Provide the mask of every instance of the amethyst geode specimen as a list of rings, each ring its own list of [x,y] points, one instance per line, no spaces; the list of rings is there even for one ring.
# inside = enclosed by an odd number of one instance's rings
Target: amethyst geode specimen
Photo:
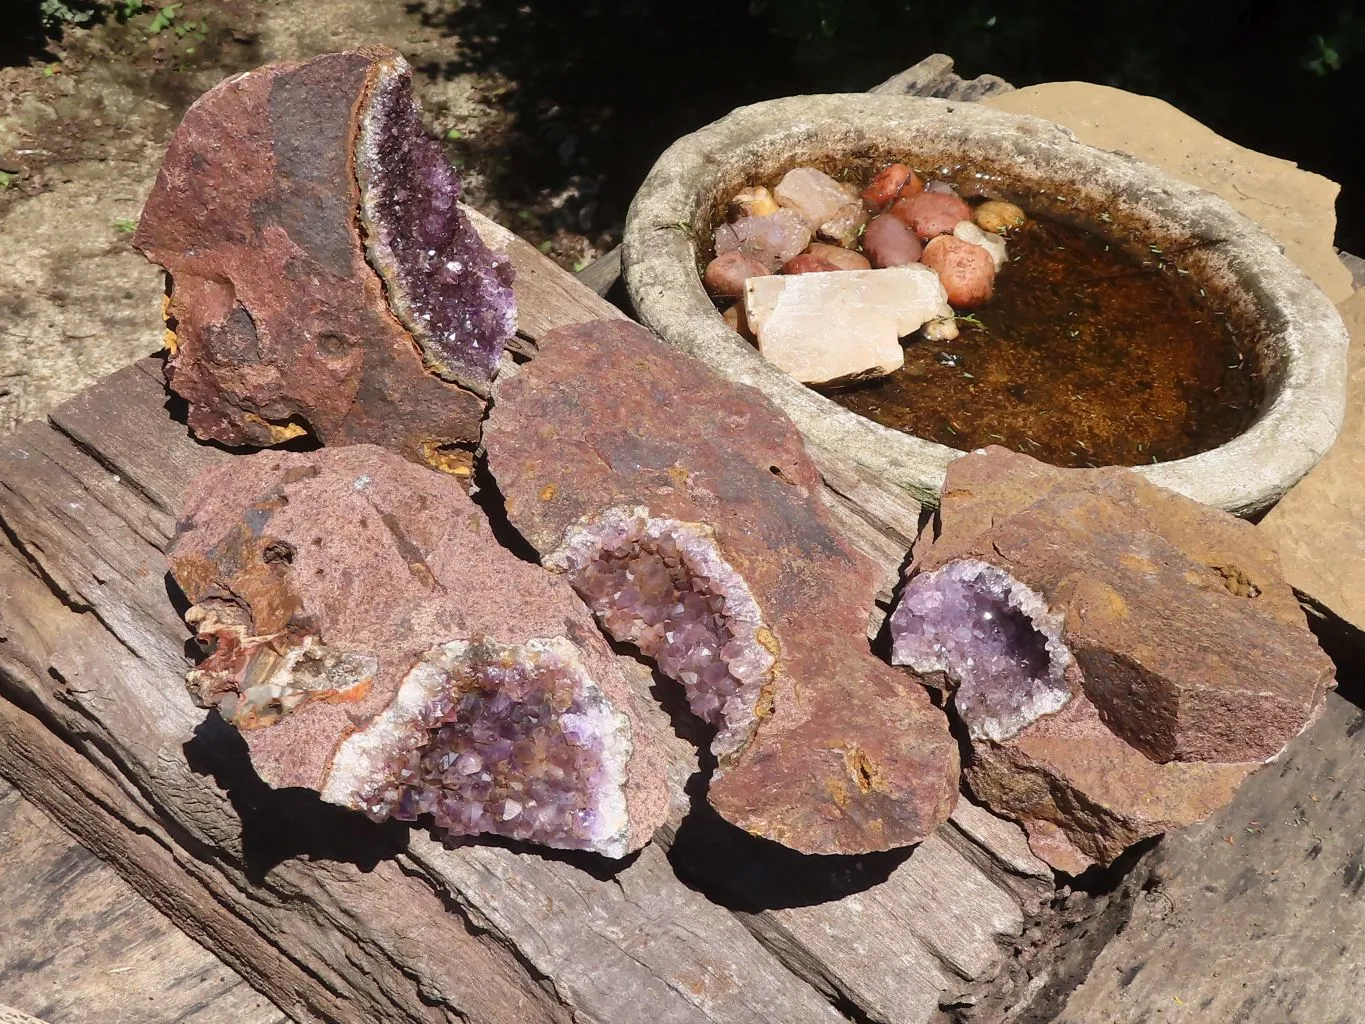
[[[953,810],[958,788],[958,755],[944,717],[918,683],[891,670],[870,653],[864,629],[877,587],[876,567],[836,533],[821,502],[819,477],[794,426],[757,391],[732,384],[626,321],[609,321],[558,329],[542,338],[539,355],[498,389],[483,441],[511,521],[542,554],[544,565],[566,576],[615,639],[634,643],[682,686],[693,711],[718,729],[712,749],[719,758],[708,799],[725,818],[749,831],[807,853],[859,853],[911,844],[926,837]]]
[[[431,817],[437,827],[453,835],[492,833],[561,848],[587,849],[618,858],[645,843],[664,817],[664,766],[640,720],[622,667],[580,601],[562,580],[517,558],[497,543],[483,517],[455,480],[418,467],[374,446],[352,446],[302,454],[262,452],[204,472],[191,484],[169,561],[175,579],[193,604],[186,616],[210,654],[188,677],[192,693],[241,729],[260,777],[273,786],[314,788],[327,801],[363,811],[375,819]]]
[[[1136,841],[1201,819],[1229,799],[1247,773],[1277,754],[1319,711],[1334,669],[1313,638],[1273,553],[1251,524],[1157,487],[1127,469],[1061,470],[996,447],[952,462],[942,498],[940,534],[922,534],[892,621],[893,661],[954,689],[952,709],[965,726],[973,750],[964,775],[976,796],[994,810],[1022,822],[1038,855],[1070,873],[1108,862]]]
[[[192,105],[172,139],[133,243],[169,273],[167,382],[188,402],[190,426],[198,436],[233,445],[266,446],[309,432],[328,444],[377,443],[440,469],[461,462],[453,453],[477,442],[484,405],[505,341],[515,330],[511,264],[485,247],[459,205],[459,182],[434,141],[423,135],[411,92],[410,69],[396,51],[375,47],[261,68],[226,80]]]

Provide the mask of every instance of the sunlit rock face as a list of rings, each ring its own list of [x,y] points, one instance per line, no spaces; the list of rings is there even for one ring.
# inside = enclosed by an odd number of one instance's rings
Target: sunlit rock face
[[[1230,800],[1244,776],[1279,753],[1319,711],[1333,674],[1280,570],[1277,556],[1251,524],[1153,485],[1126,469],[1062,470],[996,447],[955,460],[947,472],[938,525],[921,534],[891,626],[894,659],[954,689],[949,708],[965,724],[972,751],[963,774],[978,800],[1024,825],[1035,853],[1063,871],[1109,863],[1134,842],[1200,820]]]
[[[437,468],[450,468],[441,453],[477,443],[487,390],[504,343],[515,329],[508,263],[483,245],[458,204],[459,184],[435,142],[423,135],[410,87],[410,68],[396,52],[380,46],[271,65],[225,80],[191,105],[172,139],[132,241],[143,253],[168,271],[166,380],[188,404],[188,422],[196,436],[236,446],[266,447],[308,434],[330,445],[375,443]]]
[[[505,255],[490,252],[458,204],[462,185],[438,142],[424,133],[419,110],[412,97],[411,71],[400,57],[387,62],[368,100],[357,145],[357,165],[370,261],[386,280],[390,305],[420,345],[428,368],[484,394],[496,374],[505,341],[515,332],[516,322],[512,285],[514,273]]]
[[[683,687],[694,713],[718,728],[712,748],[719,762],[706,795],[715,810],[739,827],[807,853],[860,853],[908,845],[924,838],[949,815],[957,795],[957,751],[942,714],[922,686],[870,654],[865,627],[878,585],[877,568],[834,531],[820,496],[820,478],[793,424],[756,391],[732,384],[627,321],[609,321],[558,329],[541,338],[538,355],[498,387],[484,436],[489,463],[513,524],[540,553],[546,567],[566,575],[612,637],[633,644]]]
[[[942,672],[955,684],[954,707],[974,738],[1008,739],[1041,715],[1059,710],[1072,696],[1064,675],[1074,659],[1060,639],[1062,620],[1049,611],[1043,597],[995,567],[975,560],[962,560],[910,579],[891,618],[892,664],[907,666],[921,674]]]
[[[356,445],[303,454],[262,452],[213,467],[192,481],[169,561],[172,574],[192,604],[186,617],[209,654],[187,677],[192,695],[241,729],[257,773],[271,786],[312,788],[331,802],[379,817],[430,820],[438,830],[457,835],[496,834],[556,847],[621,856],[646,842],[667,811],[663,764],[627,681],[636,666],[612,653],[589,612],[562,578],[521,560],[502,547],[457,482],[374,446]]]

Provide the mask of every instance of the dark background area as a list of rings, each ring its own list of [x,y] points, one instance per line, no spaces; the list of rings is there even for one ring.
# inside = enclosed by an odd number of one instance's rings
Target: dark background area
[[[515,204],[570,190],[571,227],[608,245],[618,233],[630,198],[657,155],[673,140],[746,102],[803,92],[861,91],[936,51],[951,54],[964,78],[993,72],[1020,86],[1051,80],[1088,80],[1163,98],[1240,144],[1289,159],[1340,182],[1338,245],[1365,253],[1365,179],[1356,156],[1355,128],[1365,90],[1365,16],[1351,0],[1306,0],[1104,3],[1093,0],[1059,0],[1013,5],[977,0],[938,5],[896,0],[466,0],[377,0],[403,8],[407,15],[457,37],[450,60],[418,69],[432,75],[495,72],[515,85],[499,98],[511,116],[512,131],[491,141],[468,140],[468,160],[496,164],[493,191]],[[102,6],[52,0],[0,0],[12,13],[0,17],[0,55],[8,62],[38,58],[69,21],[52,18],[53,8],[115,18],[122,0]],[[479,145],[500,147],[497,161],[480,161]]]
[[[1365,186],[1354,136],[1365,87],[1365,17],[1350,0],[1246,3],[1223,0],[1107,4],[1093,0],[1066,0],[1010,5],[975,0],[939,5],[878,0],[758,0],[754,2],[624,0],[575,3],[522,1],[469,3],[440,16],[443,26],[462,39],[466,51],[458,66],[499,71],[521,84],[512,96],[525,150],[512,165],[528,189],[548,184],[543,178],[576,172],[600,189],[600,203],[620,215],[654,159],[671,141],[744,103],[793,93],[864,90],[935,51],[951,54],[962,76],[995,73],[1019,86],[1054,80],[1089,80],[1163,98],[1240,144],[1291,160],[1341,182],[1339,246],[1365,252]]]

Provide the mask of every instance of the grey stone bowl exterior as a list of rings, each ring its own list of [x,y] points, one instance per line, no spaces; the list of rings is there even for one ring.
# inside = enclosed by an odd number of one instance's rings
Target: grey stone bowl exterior
[[[1324,455],[1339,432],[1345,409],[1347,333],[1332,302],[1284,256],[1274,239],[1219,198],[1126,155],[1085,146],[1055,123],[965,103],[925,98],[853,94],[792,97],[744,107],[673,144],[657,162],[630,206],[623,243],[623,273],[638,318],[667,341],[735,380],[759,388],[790,415],[809,442],[839,453],[928,504],[936,505],[948,463],[964,453],[877,424],[835,404],[772,366],[726,325],[699,283],[698,260],[729,197],[750,183],[772,181],[794,165],[859,166],[871,171],[896,158],[921,168],[942,168],[962,182],[976,177],[987,195],[1014,199],[1035,213],[1100,228],[1110,242],[1147,254],[1153,245],[1211,294],[1253,353],[1266,381],[1262,411],[1245,433],[1216,448],[1188,458],[1135,468],[1154,482],[1207,504],[1247,516],[1270,507]]]

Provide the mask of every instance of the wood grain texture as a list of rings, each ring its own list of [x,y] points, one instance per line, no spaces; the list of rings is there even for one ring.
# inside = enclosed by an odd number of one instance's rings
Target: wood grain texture
[[[1058,1020],[1070,1024],[1113,1024],[1144,1021],[1270,1024],[1354,1024],[1362,1019],[1365,956],[1365,711],[1333,693],[1321,718],[1291,745],[1285,757],[1249,778],[1232,803],[1201,825],[1167,837],[1145,867],[1148,875],[1127,927],[1099,955],[1085,982],[1070,996]]]
[[[998,967],[1001,943],[1022,928],[1021,899],[1052,891],[1023,855],[1017,827],[969,810],[913,852],[811,866],[691,809],[698,789],[696,746],[677,736],[670,748],[676,812],[654,846],[615,871],[599,861],[489,842],[445,848],[418,830],[375,825],[300,792],[272,792],[255,779],[237,735],[190,704],[183,685],[187,631],[167,586],[162,556],[185,485],[197,471],[233,455],[192,441],[171,415],[156,360],[120,372],[0,444],[0,694],[0,771],[118,869],[138,890],[297,1020],[792,1022],[841,1020],[840,1006],[868,1020],[930,1022],[943,989],[989,977]],[[853,474],[833,455],[821,453],[835,512],[893,580],[919,522],[919,507]],[[519,239],[501,238],[519,269],[518,295],[526,351],[553,325],[621,314]],[[652,698],[657,727],[671,734],[672,724]],[[658,685],[641,673],[641,690]]]
[[[0,1024],[37,1017],[50,1024],[137,1024],[172,1020],[195,1024],[289,1024],[285,1015],[152,907],[109,867],[75,841],[9,785],[0,780],[0,956],[0,1002],[33,1015],[27,1018],[8,1017],[0,1006]]]
[[[982,75],[968,81],[955,73],[953,57],[935,52],[916,64],[868,90],[873,93],[900,95],[927,96],[967,102],[1013,90],[1014,86],[996,75]]]
[[[46,1022],[6,1006],[0,1005],[0,1024],[48,1024]]]

